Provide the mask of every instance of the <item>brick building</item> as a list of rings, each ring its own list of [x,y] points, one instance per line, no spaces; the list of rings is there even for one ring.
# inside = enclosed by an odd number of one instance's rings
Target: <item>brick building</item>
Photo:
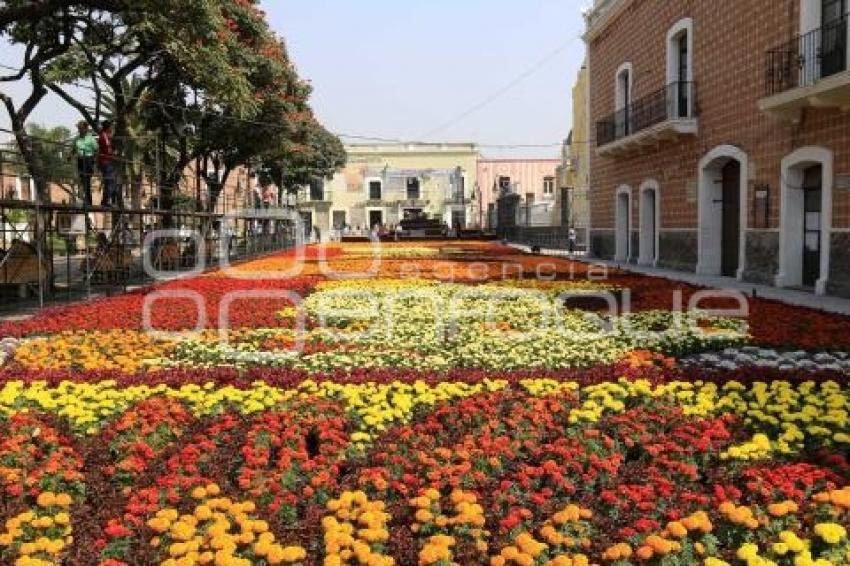
[[[36,202],[37,194],[34,181],[25,171],[20,157],[15,149],[1,149],[10,146],[11,142],[4,144],[0,143],[0,200]],[[255,200],[252,192],[257,192],[257,201],[262,201],[263,188],[257,186],[258,180],[244,167],[238,167],[231,172],[217,200],[216,212],[227,213],[240,209],[253,206]],[[185,200],[199,199],[202,206],[209,206],[209,188],[205,176],[196,174],[195,163],[191,163],[185,170],[178,186],[178,194]],[[82,195],[77,177],[67,179],[49,179],[49,202],[53,204],[81,204]],[[151,198],[157,194],[157,189],[151,178],[146,176],[139,187],[135,199],[128,181],[122,188],[122,196],[125,208],[151,208],[155,204]],[[99,206],[103,199],[100,172],[95,172],[92,181],[92,201],[95,206]],[[272,194],[272,202],[277,203],[277,188],[273,186],[264,190]],[[211,169],[207,174],[211,176],[215,174]],[[73,172],[76,167],[71,165]]]
[[[850,84],[847,0],[598,0],[586,14],[591,128],[596,137],[591,152],[591,246],[596,256],[781,286],[809,288],[816,292],[850,296],[850,113]]]

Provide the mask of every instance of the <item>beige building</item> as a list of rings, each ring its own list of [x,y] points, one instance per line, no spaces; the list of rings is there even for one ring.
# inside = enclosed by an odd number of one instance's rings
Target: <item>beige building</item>
[[[577,76],[576,82],[572,90],[572,131],[568,140],[568,165],[566,169],[566,185],[570,190],[570,214],[571,226],[577,229],[580,233],[580,238],[585,238],[583,233],[589,229],[590,217],[588,196],[590,184],[590,153],[591,141],[589,111],[589,77],[587,65],[583,64]]]
[[[346,167],[331,180],[318,179],[304,191],[298,207],[307,226],[317,229],[322,240],[345,233],[353,235],[366,234],[377,225],[387,230],[391,229],[407,216],[423,214],[433,219],[441,220],[453,228],[479,227],[481,216],[477,174],[478,146],[471,143],[415,143],[411,144],[355,144],[346,146],[348,161]]]

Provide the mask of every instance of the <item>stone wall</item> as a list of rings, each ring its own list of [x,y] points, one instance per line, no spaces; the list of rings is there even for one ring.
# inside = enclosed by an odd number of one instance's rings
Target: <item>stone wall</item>
[[[665,231],[661,230],[659,238],[659,257],[658,266],[664,268],[685,271],[695,271],[697,262],[697,231]]]
[[[830,273],[828,283],[828,292],[838,296],[850,298],[850,232],[833,232],[831,239]]]
[[[640,237],[640,232],[636,230],[631,232],[631,241],[630,256],[628,259],[628,263],[636,264],[638,260],[639,255]]]
[[[538,227],[516,226],[506,231],[505,238],[508,242],[532,246],[538,246],[544,249],[568,249],[569,245],[569,229],[566,227],[555,226],[549,227]],[[579,250],[583,247],[583,243],[579,241],[578,246]]]
[[[612,230],[590,230],[590,241],[591,255],[596,258],[608,260],[613,260],[616,252],[615,232]]]
[[[778,231],[747,231],[746,236],[746,264],[743,279],[749,282],[768,285],[772,285],[778,270],[779,236]]]

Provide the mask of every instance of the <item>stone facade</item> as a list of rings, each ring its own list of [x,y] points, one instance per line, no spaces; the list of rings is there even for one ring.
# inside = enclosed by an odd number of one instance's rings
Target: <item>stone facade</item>
[[[837,295],[850,297],[850,232],[833,232],[831,242],[831,250],[832,258],[829,282],[829,293]]]
[[[767,52],[823,24],[811,12],[819,0],[739,0],[722,3],[681,0],[597,0],[587,17],[590,128],[596,139],[591,148],[590,213],[594,256],[614,258],[612,239],[601,233],[618,229],[616,192],[628,187],[632,195],[631,218],[619,226],[644,227],[640,232],[648,239],[658,229],[658,265],[719,276],[725,257],[739,257],[736,277],[760,283],[800,287],[803,241],[803,204],[794,200],[803,191],[792,173],[818,164],[823,168],[823,203],[832,207],[822,209],[822,269],[813,290],[847,295],[847,254],[841,246],[850,222],[850,164],[850,113],[834,108],[806,99],[808,88],[794,84],[786,92],[766,84],[766,77],[782,77],[768,62]],[[726,170],[740,185],[738,246],[722,244],[717,189]],[[615,115],[627,99],[630,103],[628,134],[616,133],[623,125]],[[838,84],[850,95],[850,71],[830,78],[830,85]],[[668,115],[647,125],[647,113],[666,106]],[[680,39],[687,45],[684,67],[673,61],[681,56]],[[643,199],[643,188],[654,187],[655,199]],[[616,139],[611,142],[603,136],[606,126]],[[658,211],[645,210],[653,202]],[[738,170],[726,167],[737,161]]]
[[[666,231],[662,230],[660,233],[660,239],[658,267],[677,270],[688,271],[693,271],[697,263],[697,235],[696,231],[677,230],[678,231]]]
[[[596,230],[594,229],[590,231],[590,248],[594,256],[605,259],[612,259],[615,254],[615,235],[614,230]]]
[[[769,285],[773,284],[773,280],[778,269],[779,237],[778,231],[749,231],[746,236],[746,253],[747,263],[743,279],[751,282]]]

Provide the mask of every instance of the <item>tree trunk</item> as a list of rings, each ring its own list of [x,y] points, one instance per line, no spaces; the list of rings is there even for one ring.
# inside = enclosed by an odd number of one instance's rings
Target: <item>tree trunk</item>
[[[132,163],[127,159],[131,156],[126,155],[126,148],[129,146],[128,141],[129,132],[126,103],[120,81],[116,88],[113,84],[114,102],[114,128],[113,143],[114,153],[118,161],[118,165],[115,169],[115,186],[121,196],[119,198],[123,200],[124,188],[129,173],[132,179]]]
[[[217,204],[232,171],[231,167],[226,167],[220,179],[217,179],[217,182],[209,186],[210,195],[209,196],[209,206],[208,210],[210,213],[215,212]],[[215,172],[218,178],[218,171]]]

